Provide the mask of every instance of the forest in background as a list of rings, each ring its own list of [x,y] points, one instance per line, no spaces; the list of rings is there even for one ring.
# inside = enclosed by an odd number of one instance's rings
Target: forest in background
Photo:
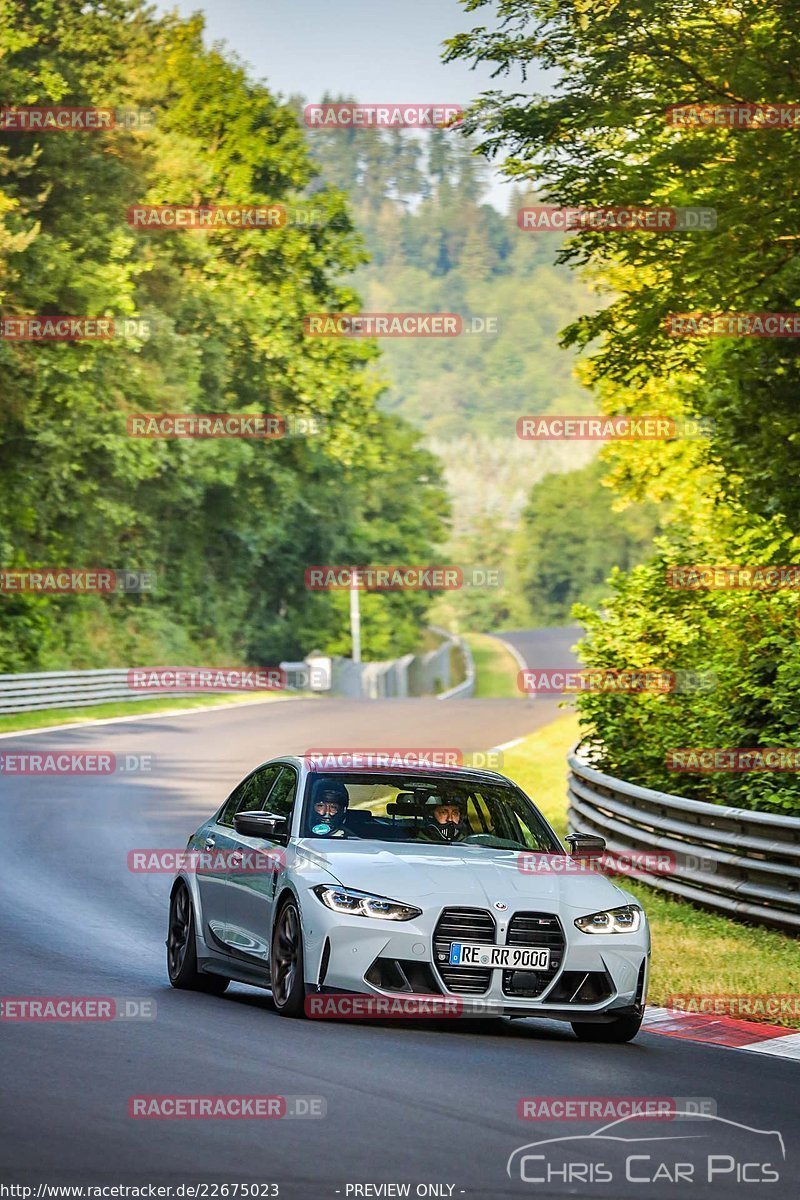
[[[405,418],[424,433],[425,445],[440,459],[454,514],[446,554],[456,562],[484,564],[502,571],[503,587],[442,596],[434,607],[439,621],[465,631],[568,622],[574,601],[595,602],[613,566],[628,567],[645,557],[656,525],[652,512],[617,513],[595,467],[596,442],[526,442],[516,437],[516,420],[523,415],[588,413],[596,410],[596,399],[580,384],[577,352],[560,346],[560,330],[598,308],[598,298],[587,282],[556,260],[565,240],[559,233],[522,231],[517,224],[517,210],[537,199],[527,184],[509,188],[504,213],[486,201],[488,167],[475,153],[475,142],[454,129],[417,133],[399,130],[323,128],[308,131],[309,149],[320,170],[319,182],[345,191],[369,256],[353,275],[366,311],[455,311],[467,321],[495,319],[498,332],[451,339],[382,339],[372,370],[386,385],[380,406]],[[295,111],[301,116],[305,99],[294,97]],[[326,102],[346,102],[345,96],[328,96]]]
[[[272,662],[316,649],[350,653],[346,594],[308,592],[303,576],[307,564],[457,561],[503,570],[504,587],[442,600],[425,593],[364,594],[363,654],[378,659],[414,650],[432,613],[463,628],[535,621],[556,611],[522,588],[526,506],[533,483],[588,460],[592,447],[520,442],[515,421],[525,413],[587,411],[593,402],[573,376],[575,355],[557,348],[557,329],[590,309],[591,291],[554,260],[553,236],[525,235],[515,225],[516,192],[503,216],[484,200],[484,168],[459,133],[307,131],[298,116],[298,101],[278,99],[223,50],[204,46],[201,17],[157,16],[134,0],[91,1],[79,10],[13,2],[0,9],[0,89],[21,104],[124,108],[152,113],[148,127],[62,133],[0,132],[0,305],[5,316],[84,315],[143,319],[150,335],[91,342],[0,342],[0,564],[4,569],[112,567],[151,572],[156,582],[152,593],[79,596],[12,593],[1,596],[0,671],[93,667],[142,662]],[[443,340],[309,339],[301,327],[305,313],[362,310],[452,311],[497,322],[497,332]],[[318,419],[320,433],[268,442],[136,440],[126,434],[126,417],[141,412],[207,413],[220,411]],[[144,233],[126,224],[125,211],[134,203],[194,205],[284,203],[290,221],[280,230]]]
[[[202,18],[159,17],[134,0],[89,0],[80,6],[10,3],[0,6],[0,93],[20,104],[149,110],[151,128],[37,133],[5,130],[0,134],[0,305],[6,317],[37,314],[144,318],[151,336],[80,342],[0,341],[0,563],[6,571],[31,567],[126,568],[154,573],[154,592],[91,597],[12,593],[0,597],[0,671],[165,662],[273,662],[318,648],[348,653],[347,594],[308,592],[304,569],[314,563],[429,562],[446,535],[449,506],[437,463],[407,420],[379,406],[381,384],[368,368],[377,348],[360,340],[305,338],[302,318],[309,312],[359,307],[349,277],[365,256],[341,192],[314,190],[325,218],[313,227],[291,221],[284,229],[144,233],[130,228],[124,216],[132,204],[299,204],[314,181],[314,169],[295,113],[223,51],[204,47]],[[141,412],[203,413],[220,411],[320,418],[322,433],[270,441],[133,440],[126,434],[126,417]],[[422,592],[365,596],[364,655],[378,658],[413,650],[432,598]]]

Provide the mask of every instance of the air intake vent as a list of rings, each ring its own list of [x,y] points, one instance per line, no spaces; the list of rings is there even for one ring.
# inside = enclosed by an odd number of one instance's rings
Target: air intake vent
[[[550,912],[516,913],[510,920],[506,941],[508,946],[546,947],[550,949],[549,967],[545,970],[527,971],[504,971],[502,984],[505,995],[532,998],[540,996],[550,984],[559,970],[564,956],[565,940],[561,925],[557,917]]]
[[[318,982],[320,988],[325,982],[330,959],[331,949],[330,940],[326,938],[321,959]]]
[[[448,964],[451,942],[469,942],[493,945],[496,939],[495,924],[492,915],[485,910],[465,908],[448,908],[443,911],[434,932],[434,960],[436,968],[449,991],[464,995],[483,995],[490,987],[492,970],[453,966]]]

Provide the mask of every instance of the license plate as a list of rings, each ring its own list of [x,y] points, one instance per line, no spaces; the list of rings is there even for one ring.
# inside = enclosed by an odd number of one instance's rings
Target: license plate
[[[467,943],[451,943],[449,961],[449,965],[468,967],[496,969],[547,969],[549,965],[550,950],[546,948],[504,947]]]

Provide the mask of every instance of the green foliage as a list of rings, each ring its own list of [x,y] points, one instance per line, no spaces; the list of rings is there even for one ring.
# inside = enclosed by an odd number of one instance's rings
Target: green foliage
[[[453,338],[423,340],[385,339],[379,371],[389,380],[384,404],[436,438],[460,438],[468,434],[514,439],[516,419],[525,413],[590,411],[589,397],[573,377],[575,356],[557,348],[558,329],[592,306],[591,290],[552,262],[560,240],[558,235],[523,232],[517,227],[516,210],[530,199],[524,189],[512,189],[505,215],[483,201],[487,175],[471,144],[455,131],[430,131],[418,136],[397,130],[361,129],[321,129],[309,131],[309,147],[325,183],[351,192],[354,217],[369,252],[369,262],[360,267],[355,277],[366,311],[420,311],[457,312],[468,325],[474,319],[496,321],[496,332],[476,332]]]
[[[564,470],[586,460],[585,448],[563,445],[536,446],[516,440],[516,418],[529,413],[590,411],[590,397],[574,376],[575,354],[558,348],[558,329],[593,306],[591,289],[552,262],[561,240],[557,234],[533,234],[519,230],[515,211],[531,199],[525,189],[510,189],[506,214],[483,202],[487,171],[469,141],[453,130],[416,135],[397,130],[323,128],[309,132],[309,146],[324,183],[350,192],[354,217],[370,256],[354,275],[366,311],[454,311],[480,331],[444,339],[384,339],[381,359],[370,367],[386,384],[382,407],[411,420],[443,462],[454,513],[453,534],[444,555],[452,563],[486,566],[503,574],[503,586],[444,594],[436,600],[436,621],[457,629],[491,630],[531,620],[529,610],[520,597],[510,539],[531,484],[551,470]]]
[[[657,526],[657,513],[652,505],[628,509],[622,513],[612,510],[613,495],[602,483],[604,466],[598,459],[580,470],[548,476],[533,488],[522,518],[517,551],[521,590],[537,625],[566,623],[574,603],[595,604],[606,594],[605,582],[614,567],[625,571],[648,555]]]
[[[301,323],[305,313],[359,304],[345,277],[365,258],[340,192],[323,188],[315,198],[329,218],[316,226],[289,225],[283,230],[139,233],[124,222],[127,207],[140,203],[294,204],[316,183],[296,114],[218,50],[203,49],[201,19],[156,15],[133,0],[89,0],[82,5],[6,0],[0,9],[0,91],[7,103],[149,108],[156,114],[153,131],[5,133],[0,138],[0,303],[4,314],[138,315],[152,321],[152,337],[99,343],[0,343],[0,562],[5,566],[47,565],[132,567],[156,572],[159,586],[152,596],[110,598],[105,604],[72,597],[23,596],[1,600],[0,671],[51,665],[110,665],[148,657],[266,662],[339,643],[342,618],[337,598],[306,592],[303,573],[307,564],[428,558],[447,516],[437,465],[407,427],[377,410],[380,386],[365,369],[378,351],[362,341],[305,339]],[[265,412],[321,418],[323,434],[275,441],[134,441],[125,434],[128,413],[161,412]],[[366,627],[364,655],[409,650],[428,597],[392,597],[375,647]]]
[[[710,232],[621,233],[585,228],[564,240],[558,259],[589,271],[606,288],[610,303],[567,327],[563,344],[589,348],[592,357],[584,378],[596,387],[603,411],[708,416],[714,434],[707,442],[682,440],[614,446],[605,453],[610,483],[623,503],[649,501],[659,506],[658,554],[651,562],[614,574],[599,612],[580,605],[575,611],[588,627],[582,657],[592,666],[708,671],[717,681],[712,690],[683,694],[582,694],[579,708],[602,767],[636,782],[735,805],[800,813],[800,776],[795,773],[677,775],[665,769],[665,754],[675,748],[795,746],[799,709],[796,592],[676,592],[665,584],[668,564],[788,564],[798,559],[800,516],[797,409],[800,351],[797,339],[678,339],[666,333],[665,318],[673,312],[795,312],[800,304],[800,261],[796,254],[798,147],[795,129],[756,131],[716,126],[674,127],[665,120],[668,104],[795,102],[798,28],[792,0],[709,0],[708,4],[642,0],[632,6],[608,0],[495,0],[501,21],[452,38],[449,57],[492,62],[499,76],[523,74],[533,65],[554,71],[548,96],[496,91],[480,97],[467,124],[489,156],[503,151],[509,176],[536,185],[547,203],[575,206],[713,207],[718,225]],[[569,544],[581,544],[596,515],[591,504],[575,516]],[[543,532],[554,525],[546,506],[528,517]],[[468,13],[488,7],[488,0],[465,0]]]
[[[800,513],[797,413],[800,349],[797,339],[726,339],[713,343],[668,335],[664,321],[670,313],[758,311],[793,312],[800,306],[800,260],[797,255],[799,145],[795,129],[747,130],[717,126],[671,126],[665,118],[668,104],[796,102],[795,63],[800,45],[795,0],[679,0],[641,0],[632,6],[609,0],[495,0],[502,21],[495,31],[481,26],[450,40],[449,57],[491,62],[514,79],[532,65],[556,72],[548,95],[489,92],[478,101],[466,128],[482,131],[481,145],[486,154],[507,153],[505,168],[514,179],[537,180],[548,203],[584,206],[710,206],[718,213],[714,232],[616,234],[588,228],[564,240],[560,261],[589,266],[605,278],[614,300],[597,312],[583,316],[566,330],[565,343],[593,347],[595,376],[632,389],[681,376],[685,405],[716,422],[715,452],[731,474],[725,489],[760,514],[785,513],[796,523]],[[466,0],[470,13],[489,6],[490,0]]]
[[[700,672],[701,690],[669,693],[583,693],[580,698],[581,722],[590,734],[600,769],[629,781],[707,801],[800,815],[800,780],[796,772],[678,773],[666,767],[667,753],[678,749],[726,747],[796,747],[800,712],[797,595],[785,592],[684,592],[665,589],[665,571],[677,558],[666,550],[653,561],[612,577],[610,594],[601,613],[579,605],[573,612],[585,625],[588,633],[581,646],[583,660],[592,666]],[[764,551],[755,561],[785,562],[798,543],[787,536],[780,547]],[[753,539],[739,549],[753,553]]]
[[[440,594],[434,609],[435,618],[438,623],[457,632],[470,631],[490,632],[527,623],[530,616],[522,600],[508,528],[489,515],[479,515],[469,529],[453,538],[448,548],[448,561],[462,568],[468,586]]]

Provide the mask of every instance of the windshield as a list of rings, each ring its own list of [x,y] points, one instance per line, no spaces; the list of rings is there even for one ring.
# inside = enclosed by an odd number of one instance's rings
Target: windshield
[[[515,850],[526,849],[565,853],[534,806],[510,785],[444,776],[407,777],[390,774],[335,773],[312,773],[307,789],[300,836],[324,839],[352,839],[408,843],[433,844],[441,847],[466,845]]]

